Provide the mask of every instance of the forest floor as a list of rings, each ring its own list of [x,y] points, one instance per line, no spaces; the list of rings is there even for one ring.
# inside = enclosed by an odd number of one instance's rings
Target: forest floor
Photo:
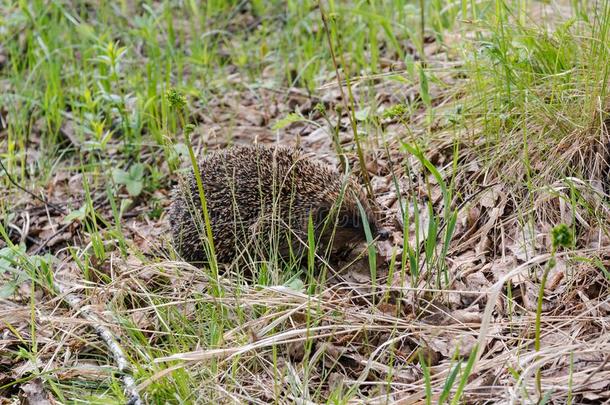
[[[283,1],[219,1],[191,2],[8,1],[0,4],[0,280],[0,403],[125,403],[138,397],[145,403],[333,403],[610,403],[610,225],[609,136],[610,10],[609,2],[441,1],[346,2]],[[329,275],[323,280],[312,278],[295,263],[272,261],[252,264],[256,271],[249,282],[231,272],[218,275],[182,262],[171,247],[166,210],[178,173],[189,169],[188,146],[183,131],[192,124],[191,142],[196,155],[238,144],[292,145],[337,167],[342,158],[363,185],[369,182],[391,238],[374,244],[374,253],[339,268],[316,269]],[[168,93],[184,97],[185,105],[176,107]]]

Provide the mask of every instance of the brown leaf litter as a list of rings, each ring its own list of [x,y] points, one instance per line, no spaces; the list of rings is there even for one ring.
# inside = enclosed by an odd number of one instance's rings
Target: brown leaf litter
[[[346,111],[337,112],[341,94],[332,79],[311,97],[298,88],[266,89],[228,93],[192,110],[195,147],[200,152],[234,143],[295,144],[337,166],[340,161],[333,138],[335,131],[348,162],[357,174],[365,169],[371,178],[376,198],[393,233],[391,240],[380,244],[376,280],[372,279],[367,260],[358,259],[342,272],[330,271],[329,280],[315,296],[284,286],[239,285],[228,275],[219,279],[225,293],[221,298],[210,293],[211,278],[205,272],[163,258],[167,222],[142,215],[153,210],[147,197],[134,200],[131,217],[120,223],[130,255],[122,257],[117,246],[108,246],[108,259],[92,263],[99,275],[85,281],[66,248],[84,248],[92,241],[83,220],[64,221],[65,216],[51,211],[32,196],[12,190],[17,214],[8,219],[11,241],[25,243],[29,252],[54,254],[54,272],[79,292],[86,293],[86,304],[105,319],[106,326],[121,339],[134,361],[145,368],[152,363],[157,367],[138,386],[143,390],[181,366],[194,373],[205,370],[209,360],[217,360],[218,375],[196,388],[201,396],[213,391],[223,399],[243,398],[264,402],[280,397],[287,402],[304,397],[329,398],[334,389],[357,387],[357,400],[409,402],[423,401],[424,383],[420,353],[430,368],[433,397],[437,398],[456,361],[466,359],[479,342],[482,354],[464,388],[465,403],[522,401],[536,397],[535,371],[541,366],[541,384],[559,402],[571,394],[576,401],[604,402],[610,400],[610,343],[607,338],[610,325],[609,270],[610,266],[609,209],[603,191],[605,155],[598,145],[609,138],[605,125],[562,139],[548,156],[533,149],[532,161],[552,161],[551,165],[538,167],[534,192],[523,186],[521,162],[508,159],[496,168],[482,160],[476,134],[459,139],[458,173],[451,172],[454,140],[444,116],[434,118],[432,134],[425,134],[427,114],[417,101],[418,86],[384,80],[383,76],[354,78],[353,85],[357,102],[373,91],[378,105],[373,116],[406,99],[418,107],[402,122],[390,119],[377,125],[365,120],[358,123],[366,154],[366,168],[359,165]],[[10,354],[0,358],[0,387],[44,369],[60,381],[103,380],[109,375],[105,360],[111,355],[86,323],[50,292],[25,283],[9,298],[0,300],[0,352]],[[447,209],[439,183],[415,157],[406,154],[399,144],[415,139],[426,139],[425,154],[448,184],[453,180],[454,190],[450,208],[458,208],[456,226],[443,261],[432,269],[422,263],[413,269],[409,253],[423,256],[430,223]],[[173,308],[201,331],[209,327],[198,318],[202,303],[224,306],[230,328],[215,347],[196,344],[178,354],[172,349],[160,308]],[[549,258],[551,228],[562,222],[576,230],[575,250],[559,252],[544,289],[541,352],[534,351],[534,322],[541,277]],[[81,174],[61,172],[40,190],[29,190],[70,211],[81,208],[85,201]],[[449,57],[435,45],[426,46],[426,62],[448,73],[438,75],[447,88],[431,83],[432,103],[440,108],[458,97],[459,86]],[[55,403],[37,378],[20,385],[20,396],[31,403]],[[131,321],[128,327],[141,333],[149,345],[168,352],[153,359],[139,350],[118,319]],[[93,190],[97,214],[111,222],[113,217],[101,184]],[[20,346],[35,340],[39,347],[36,363],[15,357]],[[273,131],[274,122],[297,110],[308,120]],[[411,219],[417,211],[420,225],[405,224],[403,210]],[[67,124],[64,131],[69,142],[80,145]],[[318,103],[325,105],[328,121],[315,110]],[[397,61],[387,60],[387,73],[395,73]],[[577,190],[581,204],[571,204],[573,192]],[[32,326],[31,298],[37,302]],[[506,172],[515,173],[515,181],[506,181]],[[143,159],[153,159],[153,152],[145,151]],[[561,171],[561,165],[575,169],[570,173]],[[243,17],[247,27],[257,22]]]

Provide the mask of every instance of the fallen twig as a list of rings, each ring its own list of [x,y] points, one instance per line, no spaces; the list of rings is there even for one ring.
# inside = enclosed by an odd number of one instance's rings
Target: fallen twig
[[[6,174],[9,181],[16,187],[42,203],[47,207],[59,214],[66,215],[67,211],[62,207],[58,205],[49,202],[45,199],[38,196],[25,188],[16,182],[10,174],[6,167],[4,165],[0,158],[0,167]]]
[[[135,380],[131,374],[131,368],[122,348],[113,334],[103,323],[104,323],[101,317],[91,310],[89,306],[82,306],[83,299],[76,294],[69,291],[57,282],[56,287],[70,307],[82,315],[91,325],[97,334],[105,343],[113,355],[124,386],[125,393],[128,399],[127,405],[139,405],[143,404],[136,385]]]

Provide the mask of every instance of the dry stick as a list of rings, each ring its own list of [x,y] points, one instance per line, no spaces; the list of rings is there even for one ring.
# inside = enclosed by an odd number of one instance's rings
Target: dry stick
[[[328,25],[327,18],[322,5],[322,1],[318,0],[318,4],[325,29],[330,52],[333,63],[335,69],[338,86],[340,91],[342,100],[344,104],[349,117],[357,150],[358,158],[365,184],[366,189],[369,199],[374,200],[374,196],[368,172],[366,167],[357,129],[354,107],[354,100],[349,79],[349,75],[346,72],[346,84],[349,95],[349,100],[352,107],[351,109],[344,92],[339,71],[338,65],[332,44],[331,35]],[[346,68],[345,61],[343,63],[344,70]]]
[[[34,256],[41,252],[42,250],[46,248],[49,243],[56,237],[67,229],[72,223],[73,222],[69,222],[60,227],[58,230],[41,242],[37,248],[33,251],[32,251],[31,255]]]
[[[610,362],[610,355],[607,355],[604,361],[592,372],[588,375],[582,383],[581,385],[584,386],[590,381],[592,377],[602,370],[603,370],[606,365]]]
[[[57,213],[65,215],[67,214],[67,211],[61,207],[57,205],[53,204],[38,196],[23,187],[16,182],[10,174],[4,165],[0,158],[0,166],[6,174],[10,182],[16,187],[41,202],[46,206],[50,208]]]
[[[82,306],[83,299],[76,294],[69,291],[58,282],[56,286],[63,298],[73,310],[82,315],[91,325],[97,334],[104,342],[113,355],[124,386],[125,393],[128,399],[127,405],[142,405],[143,403],[141,399],[136,385],[135,380],[131,374],[131,368],[129,363],[122,348],[117,341],[118,340],[107,327],[103,324],[104,322],[101,317],[92,311],[89,306]]]
[[[180,367],[184,367],[188,363],[205,361],[211,359],[218,359],[226,361],[251,351],[276,345],[286,344],[294,342],[304,342],[307,338],[305,336],[308,328],[302,328],[298,329],[293,329],[270,336],[254,342],[245,344],[237,347],[213,349],[202,349],[188,352],[178,353],[163,357],[158,357],[153,359],[153,363],[161,363],[175,361],[183,361]],[[309,332],[321,332],[313,337],[319,339],[357,332],[365,328],[361,325],[340,325],[344,329],[338,330],[336,326],[321,326],[309,328]],[[379,330],[370,325],[367,330]]]

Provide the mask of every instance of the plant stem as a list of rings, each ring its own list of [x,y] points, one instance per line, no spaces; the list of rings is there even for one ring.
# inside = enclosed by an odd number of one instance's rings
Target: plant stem
[[[342,100],[347,111],[353,133],[354,140],[356,144],[357,153],[360,166],[368,197],[373,200],[373,192],[365,162],[363,153],[357,129],[355,114],[355,104],[346,64],[342,54],[342,67],[346,72],[345,78],[346,82],[346,86],[348,91],[349,103],[343,90],[339,68],[332,43],[331,35],[326,15],[323,8],[321,0],[318,3],[323,23],[325,28],[329,49],[335,70],[338,84]]]

